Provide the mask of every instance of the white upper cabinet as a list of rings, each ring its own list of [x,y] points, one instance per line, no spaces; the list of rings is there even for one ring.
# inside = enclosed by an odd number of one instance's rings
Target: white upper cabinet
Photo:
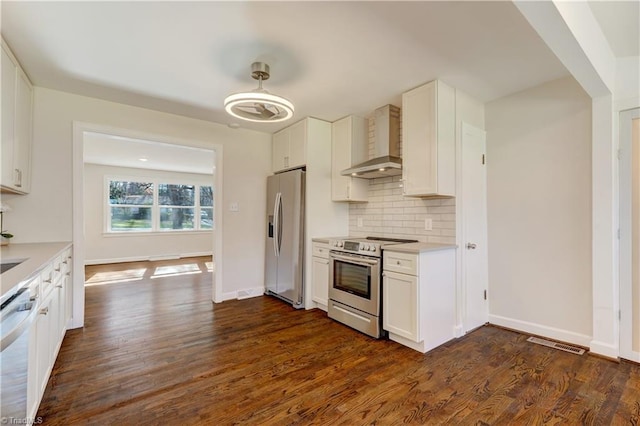
[[[273,139],[272,168],[274,173],[285,170],[302,167],[306,165],[307,128],[307,119],[304,119],[274,134]]]
[[[451,197],[455,196],[455,89],[441,82],[436,80],[402,94],[403,138],[403,192],[405,196],[425,197],[434,196]]]
[[[33,87],[3,39],[2,43],[1,62],[2,69],[1,88],[1,116],[2,128],[1,137],[2,171],[0,177],[0,185],[3,192],[28,193],[30,189],[30,180],[32,129]]]
[[[341,201],[364,202],[368,201],[368,180],[349,176],[342,176],[341,172],[356,164],[366,161],[368,156],[368,122],[366,118],[355,116],[349,116],[332,123],[332,201]]]

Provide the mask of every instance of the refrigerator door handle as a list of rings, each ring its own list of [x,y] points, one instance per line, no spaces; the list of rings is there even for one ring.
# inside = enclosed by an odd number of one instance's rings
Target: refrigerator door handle
[[[279,215],[279,211],[281,192],[277,192],[274,204],[273,218],[274,230],[274,235],[273,239],[274,251],[276,257],[280,256],[279,255],[279,251],[278,236],[280,230]]]
[[[283,222],[282,196],[280,192],[279,194],[278,201],[279,202],[278,213],[278,233],[277,231],[278,239],[278,255],[279,255],[281,248],[282,244]]]

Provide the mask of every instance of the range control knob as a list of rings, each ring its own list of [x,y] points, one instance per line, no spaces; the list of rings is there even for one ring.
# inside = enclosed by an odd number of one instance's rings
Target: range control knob
[[[373,246],[373,245],[369,247],[369,250],[375,252],[377,250],[375,246]]]
[[[341,241],[338,242],[338,247],[343,247],[343,242]]]

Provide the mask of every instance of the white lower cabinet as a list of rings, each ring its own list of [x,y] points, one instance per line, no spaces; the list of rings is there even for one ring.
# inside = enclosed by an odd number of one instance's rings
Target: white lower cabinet
[[[385,249],[383,263],[383,327],[389,334],[390,339],[423,353],[428,351],[446,342],[454,337],[455,321],[455,248],[429,250],[418,253],[395,252]]]
[[[384,324],[383,328],[389,332],[415,342],[420,342],[422,339],[420,333],[420,325],[418,320],[419,302],[419,297],[418,278],[415,276],[385,271],[383,285],[383,296],[385,309],[383,315]]]
[[[37,297],[34,302],[38,313],[30,329],[28,380],[28,394],[27,401],[29,418],[34,419],[49,379],[64,337],[68,323],[71,317],[72,291],[71,258],[71,248],[65,250],[50,263],[46,265],[34,283],[39,283],[39,290],[35,293]]]
[[[329,244],[314,242],[313,245],[312,268],[312,277],[313,301],[317,303],[320,309],[327,310],[328,302],[329,270],[329,259],[328,255],[329,251]]]

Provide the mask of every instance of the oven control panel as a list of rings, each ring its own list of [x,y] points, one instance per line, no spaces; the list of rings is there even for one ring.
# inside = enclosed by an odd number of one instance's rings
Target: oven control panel
[[[358,241],[340,240],[330,240],[330,249],[335,251],[339,251],[379,257],[380,255],[380,245],[376,243]]]

